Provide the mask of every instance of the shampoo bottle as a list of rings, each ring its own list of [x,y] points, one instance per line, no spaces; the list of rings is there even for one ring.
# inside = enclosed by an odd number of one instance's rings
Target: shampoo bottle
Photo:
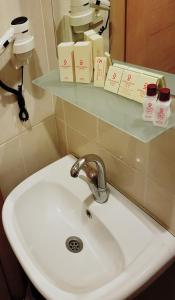
[[[147,92],[143,102],[143,120],[146,121],[153,121],[154,116],[154,112],[157,98],[157,85],[155,84],[148,84],[147,88]]]
[[[170,116],[171,112],[170,106],[171,102],[170,95],[170,89],[166,88],[161,88],[159,92],[159,94],[158,101],[156,102],[154,114],[154,118],[153,122],[155,126],[163,127],[167,127],[168,123],[168,120]]]

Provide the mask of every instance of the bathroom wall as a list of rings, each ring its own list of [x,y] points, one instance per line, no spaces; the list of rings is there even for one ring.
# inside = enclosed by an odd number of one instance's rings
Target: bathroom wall
[[[1,7],[0,12],[0,36],[7,30],[12,19],[19,16],[24,15],[30,19],[33,34],[35,38],[35,50],[29,66],[26,66],[24,72],[24,85],[25,89],[24,93],[27,107],[30,117],[30,121],[22,124],[18,118],[18,107],[14,96],[7,93],[0,89],[0,187],[4,196],[5,196],[20,182],[29,175],[53,161],[59,158],[57,132],[55,115],[56,105],[55,99],[50,95],[32,85],[32,79],[33,79],[47,72],[56,65],[56,55],[54,31],[52,13],[51,0],[32,0],[28,1],[18,0],[0,0]],[[20,81],[20,72],[15,70],[12,66],[10,59],[11,47],[0,57],[0,79],[15,88]]]
[[[150,143],[145,144],[137,140],[96,118],[66,102],[59,100],[59,109],[57,112],[57,122],[59,130],[60,145],[61,154],[72,153],[79,157],[79,156],[90,153],[95,153],[101,156],[106,164],[108,181],[133,201],[147,210],[164,226],[175,235],[175,161],[174,157],[175,151],[175,130],[173,129],[165,133]]]

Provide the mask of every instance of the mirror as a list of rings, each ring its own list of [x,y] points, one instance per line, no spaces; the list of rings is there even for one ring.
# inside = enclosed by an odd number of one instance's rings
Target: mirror
[[[109,35],[107,30],[104,35],[106,44],[109,42],[112,58],[115,59],[137,65],[153,69],[175,74],[175,1],[169,0],[119,0],[110,0],[111,4],[110,29],[110,40],[108,37]],[[69,13],[70,7],[70,0],[60,1],[62,0],[52,0],[54,21],[55,30],[58,43],[64,40],[63,36],[64,28],[63,16]]]
[[[163,0],[159,1],[155,0],[111,0],[111,10],[110,33],[110,43],[112,58],[124,61],[133,64],[166,72],[175,74],[175,1],[169,0]]]

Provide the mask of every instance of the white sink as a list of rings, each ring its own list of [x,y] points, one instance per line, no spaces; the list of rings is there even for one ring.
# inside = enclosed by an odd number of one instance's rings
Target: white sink
[[[104,204],[99,204],[94,201],[87,183],[79,178],[75,179],[70,176],[70,170],[75,161],[74,157],[69,155],[41,170],[20,184],[9,196],[5,202],[3,209],[3,222],[6,233],[12,247],[22,266],[33,283],[45,298],[49,300],[117,300],[125,299],[156,277],[159,271],[175,259],[175,238],[151,218],[133,204],[110,185],[110,199]],[[76,236],[83,241],[83,249],[78,253],[70,252],[66,247],[67,238]]]

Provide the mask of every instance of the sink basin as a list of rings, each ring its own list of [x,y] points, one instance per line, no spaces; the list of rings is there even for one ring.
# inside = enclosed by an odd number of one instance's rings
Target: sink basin
[[[3,224],[10,243],[20,263],[35,286],[47,300],[118,300],[125,299],[131,296],[138,290],[154,279],[161,270],[167,266],[174,260],[175,252],[175,238],[167,231],[115,189],[109,185],[110,191],[109,201],[104,204],[99,204],[94,201],[87,183],[80,178],[75,179],[70,176],[70,170],[75,161],[74,156],[68,155],[45,168],[30,177],[13,190],[6,200],[3,209]]]

